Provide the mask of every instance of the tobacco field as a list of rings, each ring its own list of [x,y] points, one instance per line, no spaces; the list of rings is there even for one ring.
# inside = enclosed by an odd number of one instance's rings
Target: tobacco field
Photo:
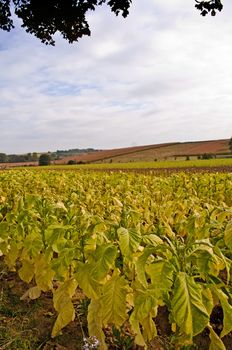
[[[131,345],[123,345],[120,349],[150,349],[153,341],[158,338],[162,349],[197,349],[199,336],[207,339],[206,348],[198,347],[202,350],[232,350],[232,291],[231,276],[232,248],[232,174],[214,173],[190,174],[180,173],[167,176],[161,176],[127,173],[99,173],[84,171],[64,171],[43,170],[30,170],[0,171],[0,256],[9,273],[16,272],[21,280],[29,285],[22,299],[37,300],[45,293],[51,293],[56,319],[51,330],[51,337],[55,338],[72,322],[79,322],[74,302],[79,294],[81,303],[86,300],[86,322],[88,326],[88,339],[84,339],[83,349],[96,349],[105,350],[109,348],[108,334],[111,329],[119,333],[126,329],[132,340]],[[219,310],[222,315],[220,325],[215,322],[214,315]]]

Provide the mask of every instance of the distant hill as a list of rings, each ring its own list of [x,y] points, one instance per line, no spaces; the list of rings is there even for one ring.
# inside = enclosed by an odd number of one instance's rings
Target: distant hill
[[[191,159],[199,158],[203,156],[209,156],[216,157],[229,156],[231,153],[229,147],[229,139],[222,139],[220,140],[199,141],[189,142],[178,142],[159,144],[131,147],[106,150],[102,150],[90,152],[89,151],[78,155],[66,156],[59,160],[55,161],[55,164],[66,164],[71,161],[79,163],[92,163],[115,162],[124,162],[147,161],[182,159],[188,157]]]

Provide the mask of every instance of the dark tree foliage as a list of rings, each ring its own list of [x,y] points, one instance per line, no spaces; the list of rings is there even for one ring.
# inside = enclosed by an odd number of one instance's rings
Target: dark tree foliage
[[[229,142],[229,148],[232,153],[232,136]]]
[[[0,153],[0,163],[8,162],[7,161],[7,155],[4,153]]]
[[[51,158],[49,154],[41,154],[39,158],[39,166],[45,166],[50,165],[51,162]]]
[[[28,33],[34,34],[38,38],[44,43],[47,44],[54,45],[55,43],[53,36],[56,32],[60,32],[64,39],[71,43],[78,41],[78,39],[85,35],[90,36],[91,32],[86,17],[87,12],[90,10],[94,11],[96,7],[106,3],[116,15],[121,14],[124,18],[129,14],[129,10],[132,0],[48,0],[13,0],[12,2],[9,0],[0,0],[0,28],[9,31],[14,27],[11,17],[11,11],[13,7],[15,13],[23,22],[22,27],[24,27]]]
[[[93,11],[104,3],[106,3],[113,12],[117,15],[121,14],[124,18],[128,16],[132,0],[0,0],[0,29],[9,31],[14,27],[11,15],[12,10],[22,21],[22,25],[28,33],[34,34],[38,38],[44,43],[47,44],[54,45],[55,43],[53,36],[57,31],[70,43],[76,42],[80,38],[85,35],[90,36],[91,32],[86,17],[87,12],[91,10]],[[201,1],[195,0],[197,3],[196,8],[201,11],[201,15],[205,16],[207,14],[215,15],[217,11],[221,11],[222,7],[221,0],[215,0]]]
[[[216,11],[221,11],[223,7],[221,0],[213,0],[203,1],[195,0],[196,3],[198,3],[194,6],[199,10],[200,10],[202,16],[205,16],[210,13],[213,17],[214,16],[216,15]]]

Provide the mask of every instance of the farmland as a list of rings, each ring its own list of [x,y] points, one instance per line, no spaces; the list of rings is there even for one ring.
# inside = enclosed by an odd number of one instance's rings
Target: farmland
[[[90,163],[117,163],[140,162],[150,162],[168,160],[185,160],[187,156],[191,160],[195,160],[205,154],[220,158],[227,155],[230,155],[229,140],[225,139],[220,140],[199,141],[191,142],[177,142],[158,144],[122,148],[107,150],[102,150],[74,156],[65,157],[54,162],[56,164],[67,164],[71,159],[77,162]]]
[[[166,161],[146,162],[140,162],[118,163],[95,163],[89,164],[67,165],[57,165],[53,166],[45,167],[46,169],[61,170],[95,170],[124,171],[133,170],[136,172],[142,171],[146,172],[159,171],[159,169],[168,170],[173,169],[174,172],[187,170],[190,171],[195,171],[199,170],[212,171],[214,170],[219,171],[231,172],[232,164],[232,158],[223,158],[219,159],[194,160],[184,161],[177,161],[170,160],[172,161],[164,160]]]
[[[101,167],[101,166],[109,163],[111,166],[116,167],[120,164],[124,167],[137,167],[138,169],[139,164],[146,164],[141,167],[151,166],[157,168],[158,166],[165,167],[169,167],[169,162],[171,167],[188,167],[187,162],[185,165],[181,165],[186,160],[194,162],[194,166],[204,166],[204,162],[198,165],[198,160],[203,160],[209,158],[216,161],[219,164],[224,162],[224,159],[231,162],[231,152],[229,148],[229,139],[224,139],[220,140],[186,142],[177,142],[158,144],[139,146],[101,150],[97,150],[87,149],[86,152],[76,149],[77,154],[64,155],[70,151],[66,151],[49,152],[53,165],[60,166],[69,164],[69,162],[88,165],[97,164]],[[25,167],[38,166],[38,161],[29,161],[13,162],[9,161],[5,163],[1,161],[0,165],[0,169],[24,166]],[[21,155],[13,155],[15,159],[20,158],[27,158],[31,153]],[[11,154],[5,157],[11,158]],[[166,161],[166,165],[161,164]],[[71,151],[75,153],[75,150],[69,150]],[[129,163],[133,163],[129,166],[127,164]]]
[[[9,283],[17,287],[14,295],[15,311],[18,305],[28,305],[37,312],[41,306],[44,315],[50,315],[51,321],[46,323],[49,335],[39,337],[40,329],[30,334],[36,341],[31,346],[28,339],[27,348],[20,345],[22,349],[52,349],[49,344],[56,344],[60,349],[79,350],[90,347],[94,336],[100,345],[92,348],[107,349],[189,349],[194,345],[194,349],[231,350],[232,319],[231,284],[232,234],[232,173],[174,173],[169,176],[120,172],[96,172],[79,166],[79,171],[55,171],[50,168],[4,171],[0,172],[0,230],[1,282],[0,319],[13,324],[15,315],[12,310],[6,317],[7,298],[4,293]],[[21,349],[13,341],[2,337],[4,326],[0,330],[0,349]],[[70,327],[80,330],[73,345],[73,336],[62,343],[62,333],[70,332]]]

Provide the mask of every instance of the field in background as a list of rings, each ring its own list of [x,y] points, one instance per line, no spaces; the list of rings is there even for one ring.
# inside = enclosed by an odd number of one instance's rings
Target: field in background
[[[201,141],[193,142],[181,142],[159,144],[122,148],[107,150],[101,150],[62,157],[61,159],[55,159],[55,155],[50,153],[52,166],[65,166],[71,163],[82,165],[86,164],[88,168],[92,168],[92,163],[94,168],[123,168],[127,169],[132,168],[168,168],[172,167],[176,168],[180,167],[225,166],[231,165],[232,154],[229,148],[229,139],[224,139],[222,140]],[[37,160],[33,162],[10,163],[0,163],[0,169],[6,169],[14,167],[31,167],[39,165]],[[202,161],[210,158],[216,160],[208,163]],[[129,165],[128,163],[134,163]]]
[[[88,164],[62,165],[62,164],[54,166],[52,165],[44,168],[51,169],[109,169],[155,169],[178,168],[204,168],[223,167],[232,166],[232,158],[225,159],[221,158],[219,159],[208,159],[183,161],[181,160],[170,160],[151,162],[140,162],[118,163],[106,163]]]
[[[150,162],[162,160],[185,160],[187,157],[193,160],[204,155],[210,155],[214,157],[226,157],[231,155],[229,147],[229,140],[225,139],[223,140],[199,141],[197,142],[169,143],[140,146],[123,148],[108,150],[104,150],[75,156],[65,157],[62,159],[55,161],[55,164],[66,164],[70,161],[73,161],[87,163],[116,163],[139,162]]]

